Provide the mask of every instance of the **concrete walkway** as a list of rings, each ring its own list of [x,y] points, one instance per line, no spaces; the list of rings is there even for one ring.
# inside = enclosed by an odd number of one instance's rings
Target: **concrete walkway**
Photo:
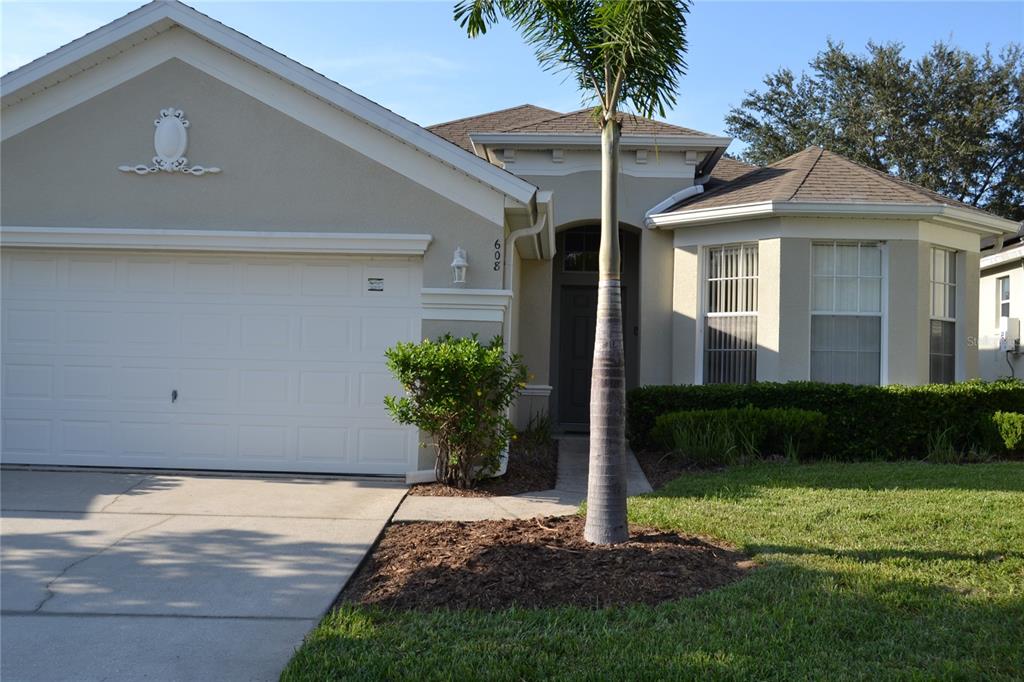
[[[443,520],[472,521],[490,519],[528,518],[574,514],[586,497],[588,473],[588,439],[584,436],[564,436],[559,438],[559,455],[556,488],[547,491],[510,496],[488,497],[445,497],[407,496],[395,514],[395,520]],[[634,495],[651,492],[651,487],[632,452],[627,450],[627,494]]]
[[[407,489],[399,482],[292,477],[236,477],[4,470],[2,477],[2,584],[0,625],[0,677],[3,681],[172,680],[275,680],[306,633],[314,627],[375,540]]]

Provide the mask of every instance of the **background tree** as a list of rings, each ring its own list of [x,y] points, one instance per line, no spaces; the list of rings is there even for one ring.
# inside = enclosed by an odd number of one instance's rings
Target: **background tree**
[[[455,5],[454,16],[470,37],[477,37],[501,19],[510,22],[534,50],[539,63],[547,70],[565,70],[592,101],[596,100],[595,121],[602,134],[602,192],[597,319],[590,408],[590,445],[587,516],[584,534],[589,542],[608,544],[627,540],[625,469],[625,383],[622,329],[617,201],[621,120],[620,105],[626,105],[642,116],[664,115],[665,107],[674,104],[679,80],[685,71],[687,1],[681,0],[462,0]]]
[[[869,44],[865,55],[847,52],[842,43],[830,42],[809,64],[811,70],[797,77],[787,68],[764,77],[764,91],[749,91],[740,106],[732,108],[726,119],[728,133],[748,144],[743,159],[763,166],[812,145],[819,145],[869,166],[1010,219],[1024,220],[1024,63],[1021,45],[1012,44],[995,57],[988,48],[979,56],[939,42],[916,62],[904,57],[901,43]]]

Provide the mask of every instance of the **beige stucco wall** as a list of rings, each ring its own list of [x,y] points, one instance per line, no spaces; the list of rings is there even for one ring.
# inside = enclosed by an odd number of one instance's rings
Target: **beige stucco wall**
[[[528,394],[520,396],[513,410],[513,420],[518,428],[524,428],[533,414],[550,414],[550,395],[536,395],[551,386],[550,365],[552,282],[552,261],[523,259],[517,257],[513,293],[513,333],[516,342],[514,349],[521,354],[528,371]]]
[[[673,301],[673,283],[675,259],[671,232],[645,229],[640,236],[640,271],[641,277],[639,358],[638,385],[666,384],[671,382],[673,361],[672,341],[674,312]]]
[[[588,222],[598,222],[600,218],[601,177],[599,171],[583,171],[563,176],[545,175],[521,175],[522,178],[543,190],[553,190],[556,202],[556,227]],[[619,211],[620,221],[636,227],[642,226],[644,216],[649,209],[670,195],[691,185],[693,178],[671,177],[636,177],[622,174],[619,180]]]
[[[777,364],[778,372],[773,379],[782,381],[805,379],[809,377],[810,357],[809,341],[810,337],[810,277],[811,239],[786,237],[781,240],[781,262],[779,269],[782,276],[780,286],[779,320],[778,325],[780,337]]]
[[[695,346],[698,330],[698,303],[701,290],[699,268],[699,249],[695,245],[674,248],[674,264],[672,332],[672,384],[688,384],[697,382],[695,374]]]
[[[468,285],[475,288],[501,287],[501,274],[487,267],[494,239],[502,237],[503,225],[494,223],[213,77],[174,58],[4,141],[0,150],[4,171],[0,183],[3,199],[0,221],[9,226],[105,227],[135,228],[426,233],[435,237],[425,256],[424,286],[450,287],[450,263],[455,245],[467,248],[470,265]],[[188,156],[190,163],[223,168],[220,174],[201,177],[165,173],[143,176],[117,171],[117,165],[147,163],[153,155],[153,122],[161,109],[171,106],[183,109],[190,122]],[[494,192],[495,215],[501,215],[504,197]]]
[[[962,305],[963,314],[958,314],[957,331],[957,356],[963,358],[963,365],[959,368],[958,380],[980,377],[979,350],[976,337],[979,327],[980,254],[976,252],[963,252],[959,265],[961,278],[964,283],[958,305]]]
[[[887,243],[888,257],[888,350],[887,359],[889,383],[914,385],[928,382],[928,322],[930,295],[929,283],[930,271],[929,267],[930,245],[910,240],[892,240]]]
[[[997,280],[1002,277],[1009,277],[1010,285],[1010,317],[1024,320],[1024,260],[1017,259],[986,270],[980,279],[979,292],[979,319],[977,339],[979,350],[979,374],[982,378],[990,380],[1011,376],[1011,371],[1004,348],[1000,344],[1000,321],[997,288]],[[1011,357],[1016,377],[1024,377],[1024,356]]]

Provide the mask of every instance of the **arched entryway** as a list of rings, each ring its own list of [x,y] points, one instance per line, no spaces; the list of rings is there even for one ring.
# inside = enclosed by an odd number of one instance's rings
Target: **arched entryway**
[[[556,236],[557,252],[553,266],[551,345],[551,375],[554,380],[551,401],[554,422],[567,430],[585,430],[589,422],[589,402],[596,315],[598,274],[597,269],[601,227],[592,223],[561,230]],[[622,226],[620,233],[622,260],[623,326],[627,388],[635,387],[637,380],[639,325],[639,233],[634,227]]]

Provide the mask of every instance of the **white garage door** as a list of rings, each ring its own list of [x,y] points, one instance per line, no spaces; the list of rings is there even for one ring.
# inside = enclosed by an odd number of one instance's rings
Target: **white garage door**
[[[384,367],[384,349],[397,341],[417,339],[421,330],[420,294],[422,275],[420,258],[380,257],[225,255],[4,249],[3,260],[2,379],[3,461],[9,463],[351,473],[402,474],[415,467],[416,431],[393,424],[382,405],[383,396],[400,390]]]

